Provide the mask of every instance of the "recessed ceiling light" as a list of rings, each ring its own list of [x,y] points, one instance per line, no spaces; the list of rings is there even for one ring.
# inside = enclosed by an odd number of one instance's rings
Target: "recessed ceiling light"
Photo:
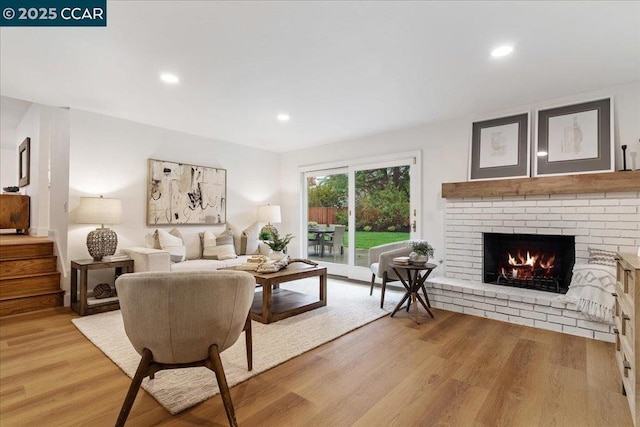
[[[546,151],[538,151],[537,154],[538,157],[543,157],[548,155],[548,152]]]
[[[284,122],[289,121],[290,117],[288,114],[284,113],[279,113],[277,117],[278,120]]]
[[[509,55],[514,50],[513,46],[509,45],[504,45],[494,49],[491,53],[492,58],[493,57],[503,57]]]
[[[166,83],[172,84],[176,84],[179,82],[179,78],[176,75],[168,73],[161,73],[160,75],[160,79]]]

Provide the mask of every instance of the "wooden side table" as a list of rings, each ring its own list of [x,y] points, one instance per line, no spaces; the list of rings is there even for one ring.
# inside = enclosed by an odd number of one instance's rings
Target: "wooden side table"
[[[389,265],[393,270],[401,281],[406,290],[405,294],[392,313],[391,318],[399,310],[407,299],[411,298],[408,303],[407,312],[412,301],[414,305],[415,322],[418,323],[418,301],[423,306],[432,318],[435,317],[430,309],[430,304],[424,284],[426,279],[437,265],[433,264],[415,265],[400,265],[392,262]],[[423,292],[424,300],[419,293],[420,288]]]
[[[81,316],[119,309],[119,302],[117,297],[112,297],[101,299],[88,298],[87,284],[88,280],[88,271],[93,270],[111,268],[115,269],[116,278],[122,274],[127,273],[132,273],[134,270],[134,261],[130,259],[126,260],[112,261],[95,261],[91,259],[79,260],[71,261],[71,308]],[[78,270],[80,273],[80,281],[78,284]],[[78,285],[79,287],[79,296],[78,293]]]

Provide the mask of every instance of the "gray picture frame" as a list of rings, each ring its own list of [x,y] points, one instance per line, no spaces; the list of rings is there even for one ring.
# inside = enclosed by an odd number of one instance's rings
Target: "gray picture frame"
[[[530,176],[530,112],[522,112],[507,116],[474,122],[471,130],[468,181],[481,180],[489,180],[513,178],[522,178]]]
[[[30,184],[30,137],[26,137],[24,141],[19,145],[18,152],[18,179],[19,187],[24,187]]]
[[[153,159],[148,159],[147,198],[147,225],[187,225],[226,224],[227,182],[227,169],[186,164],[175,162]]]
[[[614,171],[615,165],[613,125],[614,121],[612,97],[605,97],[600,99],[573,104],[537,110],[536,140],[535,153],[534,176],[546,176]]]

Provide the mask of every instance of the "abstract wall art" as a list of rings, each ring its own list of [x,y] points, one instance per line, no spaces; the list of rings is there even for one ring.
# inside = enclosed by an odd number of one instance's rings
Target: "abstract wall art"
[[[226,169],[192,165],[160,160],[148,159],[147,201],[147,225],[194,224],[221,224],[226,222]]]

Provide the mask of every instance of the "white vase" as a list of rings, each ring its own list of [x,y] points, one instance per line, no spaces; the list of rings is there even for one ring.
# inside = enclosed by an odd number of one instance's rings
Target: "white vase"
[[[286,257],[286,255],[282,250],[280,251],[272,251],[269,256],[270,259],[278,261]]]
[[[421,255],[415,252],[410,252],[409,257],[411,264],[418,265],[424,265],[428,262],[429,258],[429,257],[425,255]]]

